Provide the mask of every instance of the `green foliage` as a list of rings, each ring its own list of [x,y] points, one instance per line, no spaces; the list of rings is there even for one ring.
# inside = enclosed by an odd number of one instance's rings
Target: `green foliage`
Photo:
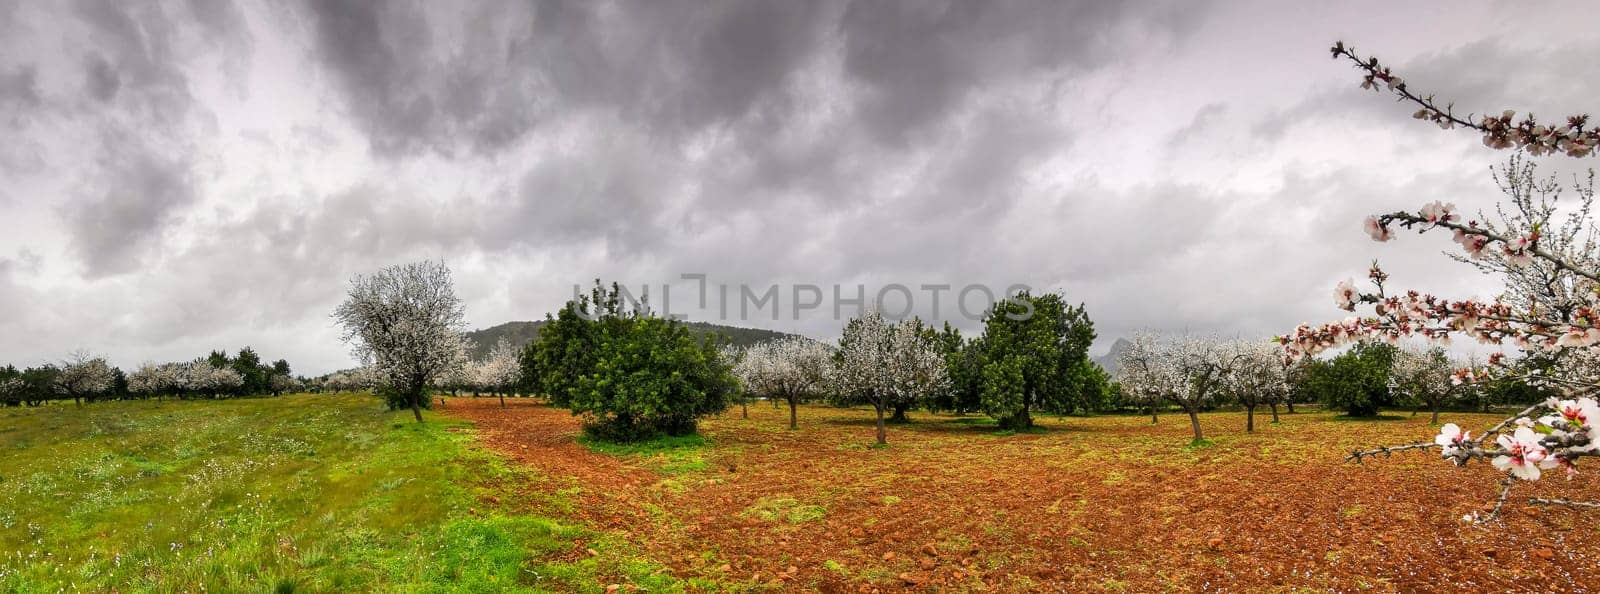
[[[241,349],[236,357],[228,363],[243,377],[243,382],[239,393],[246,394],[261,394],[270,391],[268,380],[271,374],[271,368],[263,366],[260,356],[250,347],[246,346]]]
[[[1112,381],[1110,375],[1097,362],[1087,359],[1070,368],[1069,376],[1071,380],[1069,384],[1075,386],[1078,392],[1076,398],[1086,412],[1106,412],[1115,411],[1124,404],[1120,385]]]
[[[54,383],[59,370],[55,365],[45,364],[35,367],[26,368],[15,376],[23,382],[22,389],[17,397],[22,403],[36,406],[59,396],[53,388]]]
[[[1544,401],[1552,397],[1560,396],[1558,392],[1542,387],[1531,385],[1520,377],[1510,377],[1472,386],[1463,397],[1463,401],[1472,403],[1486,410],[1491,406],[1502,405],[1525,406]]]
[[[976,341],[965,340],[958,329],[954,328],[949,322],[945,322],[942,331],[930,335],[946,364],[946,371],[950,384],[949,389],[931,398],[928,403],[930,410],[936,412],[945,411],[961,413],[974,412],[982,409],[981,395],[983,384],[983,373],[982,354],[976,346]]]
[[[1031,426],[1033,412],[1069,413],[1078,408],[1089,408],[1093,401],[1103,399],[1104,373],[1093,374],[1087,352],[1095,337],[1093,326],[1082,306],[1067,306],[1062,295],[1054,293],[1034,296],[1024,292],[998,303],[988,315],[978,349],[982,356],[980,400],[985,412],[998,420],[1003,428],[1019,429]]]
[[[644,303],[626,303],[618,285],[606,287],[597,283],[591,294],[570,302],[546,324],[539,340],[526,349],[522,358],[525,371],[532,371],[551,401],[585,417],[585,430],[593,436],[614,441],[633,441],[661,434],[682,435],[693,433],[698,419],[725,410],[738,387],[727,363],[721,358],[714,340],[697,340],[684,325],[652,315]]]
[[[1390,392],[1389,381],[1396,349],[1391,345],[1375,342],[1363,342],[1355,345],[1352,349],[1329,360],[1312,360],[1303,376],[1301,390],[1307,397],[1317,400],[1329,409],[1345,411],[1349,416],[1368,417],[1377,415],[1381,407],[1396,405]]]

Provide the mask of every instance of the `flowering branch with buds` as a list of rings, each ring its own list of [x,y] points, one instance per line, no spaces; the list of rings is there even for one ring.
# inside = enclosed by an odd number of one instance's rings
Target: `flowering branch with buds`
[[[1400,211],[1366,217],[1363,230],[1375,241],[1392,241],[1397,228],[1419,232],[1447,230],[1467,255],[1455,258],[1506,278],[1507,294],[1490,301],[1444,299],[1412,291],[1392,295],[1384,289],[1389,276],[1374,262],[1367,275],[1374,289],[1362,292],[1351,279],[1338,283],[1334,291],[1335,303],[1347,312],[1371,305],[1373,314],[1315,326],[1302,324],[1291,334],[1277,337],[1286,359],[1298,359],[1358,341],[1381,340],[1393,343],[1405,337],[1421,337],[1446,345],[1452,335],[1468,337],[1484,344],[1516,347],[1525,357],[1510,362],[1503,352],[1490,355],[1488,367],[1456,370],[1449,381],[1457,385],[1514,377],[1564,394],[1524,409],[1476,436],[1453,423],[1444,425],[1432,441],[1351,452],[1347,462],[1412,450],[1434,450],[1459,467],[1480,458],[1507,474],[1495,505],[1486,515],[1468,514],[1468,520],[1485,521],[1497,517],[1515,482],[1540,480],[1544,470],[1562,469],[1570,479],[1582,457],[1600,456],[1600,380],[1600,262],[1593,257],[1593,223],[1588,217],[1592,190],[1584,192],[1581,207],[1568,224],[1554,229],[1548,222],[1554,210],[1553,201],[1535,202],[1531,197],[1559,191],[1529,182],[1532,170],[1513,158],[1503,187],[1522,216],[1506,217],[1504,226],[1477,220],[1463,220],[1454,204],[1433,200],[1415,212]],[[1458,117],[1448,103],[1441,108],[1432,96],[1415,95],[1400,76],[1374,58],[1362,58],[1341,42],[1331,48],[1334,59],[1347,58],[1362,72],[1362,88],[1389,92],[1419,107],[1414,117],[1434,122],[1444,129],[1465,128],[1481,133],[1486,147],[1517,149],[1536,156],[1560,153],[1574,157],[1588,157],[1600,143],[1600,129],[1588,127],[1586,115],[1570,116],[1563,125],[1545,126],[1529,115],[1517,121],[1512,110],[1498,116]],[[1600,510],[1600,503],[1534,497],[1528,503]],[[1590,242],[1578,237],[1587,230]]]
[[[1567,117],[1564,124],[1541,125],[1531,113],[1517,121],[1515,110],[1505,110],[1499,115],[1486,115],[1475,118],[1473,114],[1462,117],[1455,115],[1452,103],[1440,108],[1432,95],[1420,96],[1411,92],[1404,80],[1390,68],[1381,64],[1376,57],[1361,57],[1341,42],[1336,42],[1331,49],[1333,59],[1348,58],[1363,74],[1361,88],[1380,92],[1387,91],[1396,95],[1398,100],[1412,103],[1419,107],[1412,117],[1435,123],[1443,129],[1466,128],[1482,133],[1483,145],[1496,149],[1517,148],[1535,156],[1559,153],[1574,157],[1584,157],[1594,153],[1595,147],[1600,146],[1600,128],[1587,126],[1588,115],[1582,114]]]

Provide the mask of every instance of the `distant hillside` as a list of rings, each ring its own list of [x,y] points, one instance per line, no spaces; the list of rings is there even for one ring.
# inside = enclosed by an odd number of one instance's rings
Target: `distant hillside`
[[[1114,373],[1118,370],[1117,362],[1117,358],[1119,354],[1128,349],[1132,345],[1129,341],[1123,338],[1118,338],[1110,348],[1107,354],[1093,359],[1097,363],[1108,373]]]
[[[540,329],[547,322],[541,321],[514,321],[487,328],[468,332],[467,336],[473,344],[471,355],[474,360],[482,360],[500,339],[505,338],[514,346],[520,348],[530,343],[538,337]],[[746,328],[699,322],[684,322],[690,331],[697,336],[702,337],[711,334],[721,335],[726,342],[743,347],[787,336],[791,334],[761,329]]]
[[[503,338],[519,349],[538,337],[539,329],[547,322],[541,321],[517,321],[509,322],[483,329],[468,332],[467,337],[472,344],[472,349],[470,355],[473,360],[483,360],[498,341]]]

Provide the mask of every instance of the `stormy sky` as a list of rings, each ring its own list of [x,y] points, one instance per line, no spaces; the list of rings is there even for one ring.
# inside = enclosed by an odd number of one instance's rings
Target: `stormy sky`
[[[831,287],[872,296],[891,283],[913,288],[915,313],[978,328],[961,316],[950,292],[968,284],[1057,290],[1087,306],[1100,334],[1098,350],[1139,328],[1262,336],[1337,317],[1331,286],[1380,258],[1399,285],[1461,296],[1492,297],[1495,284],[1444,258],[1448,237],[1422,236],[1376,245],[1359,230],[1363,215],[1447,199],[1469,211],[1492,207],[1498,195],[1487,169],[1508,155],[1408,118],[1412,109],[1358,88],[1354,69],[1329,59],[1326,47],[1340,38],[1393,64],[1411,83],[1471,111],[1585,112],[1600,102],[1598,10],[1588,3],[1485,3],[1398,7],[1389,3],[941,1],[576,2],[153,2],[0,0],[0,361],[36,365],[85,348],[126,367],[248,345],[310,374],[352,365],[329,317],[352,275],[426,257],[449,262],[473,327],[542,317],[595,277],[639,287],[673,284],[671,312],[716,322],[719,285],[779,288],[779,314],[728,307],[729,323],[837,337]],[[793,319],[792,286],[822,286],[822,305]],[[688,274],[704,274],[711,294],[703,311]],[[935,310],[921,284],[952,285]],[[1587,163],[1549,160],[1549,170],[1567,176]]]

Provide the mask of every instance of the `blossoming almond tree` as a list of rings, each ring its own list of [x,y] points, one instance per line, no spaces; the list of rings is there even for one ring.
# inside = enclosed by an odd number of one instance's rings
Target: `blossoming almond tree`
[[[1254,432],[1254,410],[1262,404],[1272,404],[1274,411],[1273,421],[1276,422],[1276,403],[1286,400],[1290,389],[1288,374],[1291,367],[1285,363],[1280,350],[1267,340],[1237,340],[1220,347],[1218,358],[1227,365],[1222,382],[1223,391],[1233,400],[1245,408],[1247,415],[1247,432]]]
[[[63,362],[53,381],[53,388],[58,393],[71,398],[80,403],[85,399],[93,400],[95,396],[103,393],[111,388],[114,377],[114,371],[104,358],[92,356],[85,352],[76,352],[68,360]]]
[[[1167,392],[1181,381],[1178,370],[1168,362],[1158,348],[1159,335],[1152,332],[1142,331],[1134,335],[1125,348],[1118,353],[1116,378],[1123,390],[1125,396],[1131,401],[1149,406],[1152,425],[1158,422],[1158,407],[1165,401]]]
[[[129,375],[128,386],[130,392],[148,397],[153,396],[157,397],[175,392],[179,381],[178,367],[174,364],[158,364],[151,362],[146,362],[141,364],[139,368]]]
[[[833,369],[832,352],[826,345],[801,337],[791,336],[757,344],[745,349],[734,366],[734,372],[749,393],[784,399],[789,408],[789,429],[797,429],[797,407],[800,402],[818,396],[830,380]]]
[[[1140,332],[1135,335],[1130,346],[1119,355],[1118,377],[1127,393],[1146,398],[1161,398],[1178,405],[1190,418],[1194,443],[1205,439],[1198,419],[1199,412],[1225,394],[1225,382],[1240,355],[1215,338],[1203,336],[1179,335],[1165,336],[1148,332]]]
[[[432,381],[465,362],[464,312],[460,299],[455,295],[449,269],[441,262],[424,261],[387,267],[372,275],[357,276],[351,282],[346,301],[336,309],[333,317],[344,328],[346,341],[352,344],[357,357],[373,366],[387,386],[395,391],[413,411],[416,421],[422,422],[423,392]]]
[[[1340,282],[1333,293],[1337,304],[1347,310],[1370,306],[1373,314],[1318,326],[1302,325],[1292,334],[1279,338],[1288,357],[1300,357],[1369,337],[1392,341],[1415,335],[1442,342],[1454,335],[1519,349],[1524,356],[1513,361],[1500,352],[1490,356],[1487,367],[1457,370],[1451,381],[1466,384],[1493,378],[1517,378],[1566,394],[1528,407],[1478,434],[1447,423],[1433,441],[1353,452],[1349,461],[1406,450],[1438,449],[1444,458],[1460,466],[1480,458],[1507,473],[1497,504],[1481,520],[1496,518],[1516,481],[1537,481],[1545,470],[1559,468],[1573,474],[1580,458],[1600,455],[1600,406],[1594,396],[1600,385],[1595,363],[1600,357],[1600,263],[1595,260],[1594,228],[1588,209],[1593,193],[1579,185],[1580,207],[1563,222],[1555,215],[1559,186],[1538,183],[1531,170],[1515,159],[1496,178],[1511,197],[1510,211],[1502,206],[1498,223],[1482,216],[1466,221],[1452,202],[1429,201],[1416,211],[1400,211],[1367,217],[1362,226],[1375,241],[1390,241],[1398,230],[1449,233],[1466,255],[1456,258],[1505,279],[1506,294],[1492,301],[1446,299],[1411,291],[1391,293],[1385,287],[1388,276],[1375,263],[1367,273],[1373,289],[1364,292],[1351,281]],[[1451,106],[1439,107],[1432,97],[1414,94],[1397,74],[1374,58],[1361,58],[1341,42],[1332,48],[1333,57],[1350,59],[1363,73],[1362,88],[1390,92],[1419,107],[1414,116],[1448,129],[1463,128],[1480,133],[1485,147],[1521,150],[1532,156],[1556,154],[1585,158],[1600,144],[1600,133],[1583,114],[1547,125],[1528,115],[1518,120],[1513,110],[1480,118],[1456,116]],[[1600,509],[1600,503],[1531,497],[1528,502]]]
[[[0,404],[7,406],[20,406],[24,399],[27,383],[22,379],[18,377],[11,377],[0,381]]]
[[[1431,413],[1430,424],[1438,424],[1439,409],[1450,396],[1455,393],[1458,386],[1451,381],[1452,373],[1451,362],[1442,348],[1421,349],[1413,346],[1400,349],[1396,351],[1390,378],[1390,388],[1394,393],[1428,408]]]
[[[233,367],[217,367],[205,359],[199,359],[177,366],[178,390],[187,393],[200,394],[213,399],[219,394],[239,388],[244,384],[243,376]]]
[[[501,338],[490,351],[484,361],[478,362],[470,366],[472,382],[476,387],[498,395],[501,408],[505,407],[504,393],[510,389],[520,380],[521,370],[517,349],[505,338]]]
[[[895,323],[887,320],[876,310],[848,322],[841,338],[834,376],[835,396],[850,404],[862,403],[873,406],[877,416],[877,444],[886,444],[885,412],[929,396],[947,387],[948,383],[944,362],[933,342],[919,331],[919,325],[910,320]]]

